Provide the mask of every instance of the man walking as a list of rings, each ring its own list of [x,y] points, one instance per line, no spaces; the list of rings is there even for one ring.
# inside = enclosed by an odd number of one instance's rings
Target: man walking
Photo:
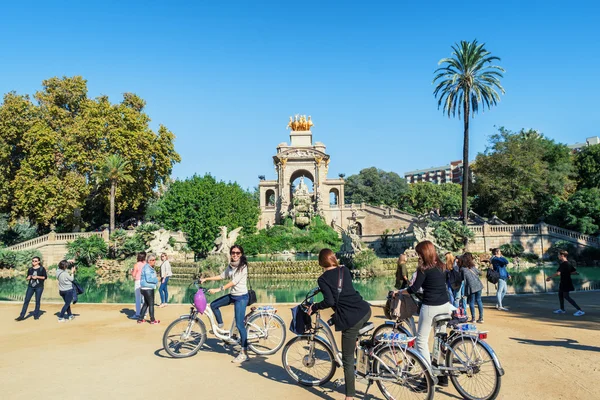
[[[559,292],[558,293],[560,305],[560,309],[554,311],[555,314],[562,314],[566,313],[564,306],[564,300],[566,299],[569,303],[575,307],[577,311],[573,315],[578,317],[585,315],[585,313],[570,296],[569,292],[574,290],[574,288],[571,276],[578,274],[575,268],[568,263],[568,252],[563,250],[559,252],[559,267],[556,273],[546,278],[546,280],[551,281],[555,276],[560,276]]]
[[[507,290],[507,280],[512,278],[511,277],[506,268],[508,264],[508,260],[502,256],[501,250],[498,248],[492,249],[492,256],[490,260],[494,270],[499,273],[498,287],[497,292],[497,300],[496,309],[503,311],[508,311],[508,309],[503,306],[503,299],[506,294]]]

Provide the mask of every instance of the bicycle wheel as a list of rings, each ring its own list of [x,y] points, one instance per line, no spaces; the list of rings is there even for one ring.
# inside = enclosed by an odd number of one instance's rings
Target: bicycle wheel
[[[284,344],[286,336],[286,329],[284,321],[278,315],[272,314],[257,314],[251,315],[246,324],[248,339],[248,348],[259,355],[268,355],[275,354]]]
[[[400,326],[396,328],[395,325],[386,324],[384,323],[376,328],[372,334],[372,338],[375,338],[380,335],[393,333],[402,333],[410,337],[413,335],[409,332],[409,331],[404,325],[400,325]]]
[[[373,366],[373,370],[378,377],[377,384],[384,397],[389,400],[409,399],[422,399],[429,400],[433,399],[435,391],[433,380],[425,364],[415,353],[412,349],[386,345],[380,348],[375,354],[375,361]]]
[[[447,351],[446,358],[446,366],[459,369],[458,374],[452,374],[450,377],[453,385],[460,394],[466,399],[489,400],[495,399],[500,391],[501,383],[501,377],[500,372],[497,368],[489,351],[479,341],[474,338],[468,337],[459,337],[450,344],[451,351]]]
[[[311,339],[309,335],[302,335],[291,339],[285,346],[282,353],[282,363],[286,371],[293,380],[305,386],[320,386],[331,380],[337,368],[333,353],[329,345],[322,340],[318,338]]]
[[[188,316],[182,316],[170,324],[165,331],[163,338],[163,346],[165,350],[171,357],[178,358],[183,358],[192,356],[197,353],[204,343],[207,335],[205,326],[203,322],[196,318],[192,319]]]

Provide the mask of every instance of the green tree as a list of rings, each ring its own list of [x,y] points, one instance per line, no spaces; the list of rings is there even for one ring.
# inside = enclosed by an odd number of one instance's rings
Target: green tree
[[[600,188],[585,188],[579,190],[571,195],[568,199],[564,200],[558,199],[550,208],[548,212],[547,222],[569,229],[592,235],[600,234]]]
[[[420,182],[409,185],[409,191],[401,197],[400,204],[400,208],[410,213],[421,214],[427,213],[432,210],[439,209],[442,216],[457,216],[461,208],[461,185],[450,183],[440,184],[440,185],[428,182]]]
[[[56,77],[43,81],[41,90],[34,95],[35,103],[27,97],[8,92],[0,106],[0,212],[9,213],[11,221],[24,217],[44,227],[52,223],[63,224],[63,230],[74,224],[72,211],[82,208],[82,216],[88,225],[97,225],[106,220],[109,200],[104,194],[105,187],[94,188],[92,173],[97,170],[107,154],[121,154],[129,164],[129,174],[134,180],[122,183],[116,188],[115,197],[122,216],[142,216],[147,202],[155,197],[154,191],[167,182],[173,166],[181,158],[174,150],[174,134],[161,125],[156,133],[149,126],[150,118],[144,111],[145,101],[133,93],[125,93],[120,103],[112,104],[106,96],[90,99],[87,92],[87,81],[79,76],[60,78]]]
[[[205,254],[212,249],[214,241],[220,231],[219,226],[227,226],[230,231],[239,227],[243,227],[242,233],[248,235],[255,232],[260,210],[255,201],[252,193],[244,190],[236,183],[227,183],[220,181],[209,175],[202,177],[195,175],[185,180],[173,182],[166,193],[157,203],[156,220],[168,229],[184,231],[187,235],[189,247],[197,253]]]
[[[593,145],[585,148],[575,156],[574,163],[578,173],[578,186],[581,188],[600,188],[600,145]]]
[[[115,228],[115,200],[117,185],[120,183],[131,182],[134,181],[128,171],[129,167],[128,162],[121,156],[117,154],[112,154],[114,155],[107,156],[104,161],[92,175],[98,185],[108,182],[110,186],[110,232],[114,232]]]
[[[408,192],[408,186],[405,180],[396,173],[384,171],[375,167],[371,167],[361,170],[357,175],[352,175],[346,179],[344,190],[345,204],[358,203],[365,203],[378,206],[382,204],[398,208],[400,197]]]
[[[494,214],[510,223],[536,223],[558,199],[566,200],[575,189],[570,152],[566,145],[558,144],[534,130],[522,130],[516,133],[500,128],[498,133],[491,136],[489,145],[484,153],[477,156],[474,167],[475,180],[474,191],[475,196],[474,205],[475,211],[482,215],[490,216]]]
[[[469,122],[472,115],[478,112],[480,104],[489,109],[501,100],[497,90],[504,94],[504,90],[500,83],[504,69],[496,65],[492,65],[492,61],[500,61],[499,57],[493,56],[484,48],[485,44],[478,44],[477,39],[471,42],[463,41],[453,46],[453,57],[441,59],[437,65],[446,64],[435,71],[434,84],[438,82],[433,94],[438,100],[438,108],[443,107],[443,113],[455,118],[458,109],[459,119],[462,111],[464,129],[463,144],[463,181],[462,200],[463,224],[467,224],[469,172]]]

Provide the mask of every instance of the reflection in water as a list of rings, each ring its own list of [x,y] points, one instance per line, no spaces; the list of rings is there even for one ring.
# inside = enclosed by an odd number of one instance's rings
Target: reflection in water
[[[251,286],[256,291],[259,302],[264,303],[284,302],[291,303],[298,303],[302,301],[308,291],[317,286],[316,279],[308,279],[288,280],[273,278],[250,278]],[[100,303],[134,303],[134,282],[126,279],[112,283],[98,283],[92,278],[84,278],[79,281],[85,287],[85,293],[79,297],[79,302]],[[394,276],[354,280],[354,286],[366,300],[384,300],[389,290],[393,289],[394,280]],[[0,300],[8,300],[23,301],[27,284],[23,277],[16,278],[0,278]],[[572,277],[576,290],[586,290],[600,287],[600,268],[578,267],[579,274]],[[545,276],[543,271],[539,271],[523,274],[523,285],[517,285],[517,292],[544,292],[544,277],[554,272],[556,268],[545,268]],[[188,281],[169,281],[169,303],[189,303],[196,290]],[[45,283],[45,289],[43,295],[43,301],[63,301],[58,292],[57,282],[55,278],[50,278]],[[558,286],[558,278],[552,283],[547,283],[547,291],[555,290]],[[208,297],[209,302],[216,299],[220,294]],[[217,283],[208,283],[206,287],[218,287]],[[323,298],[319,294],[318,301]]]

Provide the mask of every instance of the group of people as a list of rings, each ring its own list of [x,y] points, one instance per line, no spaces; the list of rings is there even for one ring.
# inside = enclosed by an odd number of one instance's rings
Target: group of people
[[[166,307],[169,299],[168,292],[168,283],[172,273],[170,262],[166,253],[162,253],[160,257],[162,262],[160,268],[160,279],[156,272],[156,255],[151,253],[141,252],[137,254],[137,261],[132,270],[132,277],[134,280],[135,304],[135,314],[129,318],[137,320],[138,324],[144,323],[147,311],[150,316],[150,325],[159,324],[160,320],[155,319],[154,305],[155,290],[160,280],[159,293],[161,302],[158,306],[160,308]]]

